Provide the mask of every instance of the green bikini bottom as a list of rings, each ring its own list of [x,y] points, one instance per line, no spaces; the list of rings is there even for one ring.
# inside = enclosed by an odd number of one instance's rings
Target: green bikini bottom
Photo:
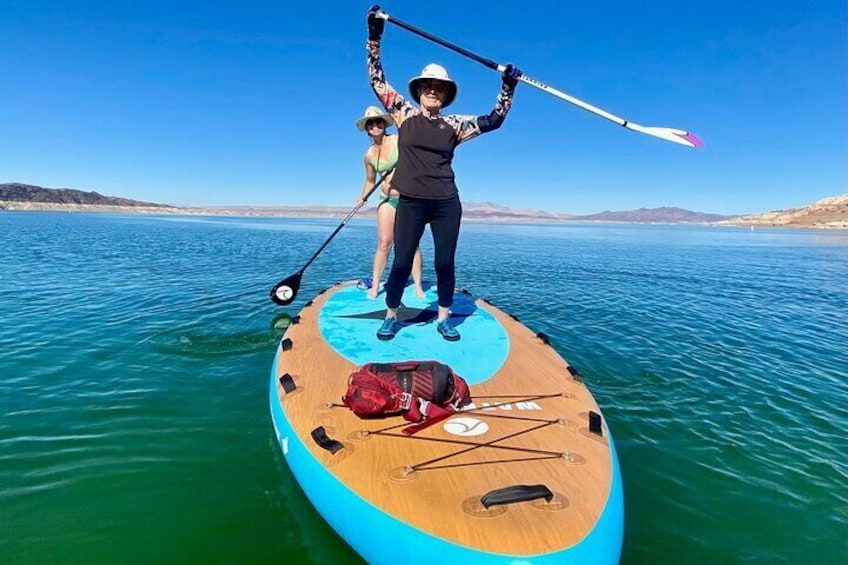
[[[383,204],[387,203],[393,207],[393,208],[397,209],[399,200],[399,197],[391,198],[388,196],[383,196],[378,204],[377,209]]]

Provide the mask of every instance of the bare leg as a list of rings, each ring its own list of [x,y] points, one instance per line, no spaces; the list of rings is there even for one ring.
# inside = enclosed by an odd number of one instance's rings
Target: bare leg
[[[418,298],[423,298],[425,294],[422,285],[422,279],[423,261],[420,247],[416,250],[413,261],[412,276],[414,282],[416,294]]]
[[[387,263],[388,255],[393,243],[393,234],[395,214],[395,209],[390,205],[384,204],[379,206],[377,211],[378,219],[377,227],[378,235],[378,243],[373,262],[372,288],[368,291],[368,297],[373,299],[377,296],[382,275]]]

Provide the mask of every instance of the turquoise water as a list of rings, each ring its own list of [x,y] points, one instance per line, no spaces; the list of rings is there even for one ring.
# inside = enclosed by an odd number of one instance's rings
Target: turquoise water
[[[292,479],[273,437],[267,403],[267,375],[281,331],[279,314],[297,312],[317,291],[338,280],[367,276],[375,237],[373,222],[353,220],[307,271],[296,303],[282,310],[266,298],[276,281],[298,270],[339,221],[317,220],[121,216],[0,212],[0,514],[0,563],[358,563],[358,558],[315,513]],[[627,526],[622,563],[846,563],[848,548],[848,233],[664,226],[467,224],[462,228],[458,282],[517,316],[531,328],[548,333],[559,352],[583,373],[611,427],[623,468]]]

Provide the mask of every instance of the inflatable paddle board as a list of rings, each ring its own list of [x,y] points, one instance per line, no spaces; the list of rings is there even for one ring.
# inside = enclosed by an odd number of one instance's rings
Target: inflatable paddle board
[[[457,293],[451,313],[462,340],[448,343],[436,331],[437,297],[433,288],[420,300],[411,286],[406,289],[399,312],[400,330],[392,341],[379,341],[375,335],[385,314],[384,294],[372,299],[352,281],[324,290],[295,317],[278,345],[270,377],[270,408],[276,436],[289,467],[311,503],[336,532],[366,561],[374,564],[438,560],[442,563],[538,563],[613,564],[619,561],[623,537],[623,493],[617,457],[610,432],[593,397],[575,370],[550,346],[546,335],[534,332],[493,305],[466,292]],[[365,363],[434,359],[448,365],[469,384],[473,403],[446,420],[416,429],[399,416],[381,419],[360,419],[341,403],[350,373]]]

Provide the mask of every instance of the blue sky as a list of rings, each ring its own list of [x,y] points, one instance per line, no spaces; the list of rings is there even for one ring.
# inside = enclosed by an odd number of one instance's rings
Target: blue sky
[[[678,127],[699,134],[707,148],[695,150],[629,131],[527,85],[519,85],[513,109],[502,129],[460,146],[455,163],[462,200],[580,214],[645,207],[676,206],[699,211],[733,214],[800,206],[823,197],[848,192],[848,18],[845,0],[724,1],[684,2],[667,0],[570,2],[416,2],[397,0],[381,4],[389,14],[496,61],[516,63],[527,75],[640,125]],[[352,205],[364,179],[361,158],[368,141],[352,124],[375,99],[368,85],[364,54],[365,13],[372,2],[147,2],[101,1],[53,2],[0,0],[0,125],[0,181],[79,189],[178,205]],[[460,87],[452,111],[469,115],[489,112],[500,85],[495,72],[389,24],[383,42],[387,79],[400,89],[430,61],[445,65]]]

